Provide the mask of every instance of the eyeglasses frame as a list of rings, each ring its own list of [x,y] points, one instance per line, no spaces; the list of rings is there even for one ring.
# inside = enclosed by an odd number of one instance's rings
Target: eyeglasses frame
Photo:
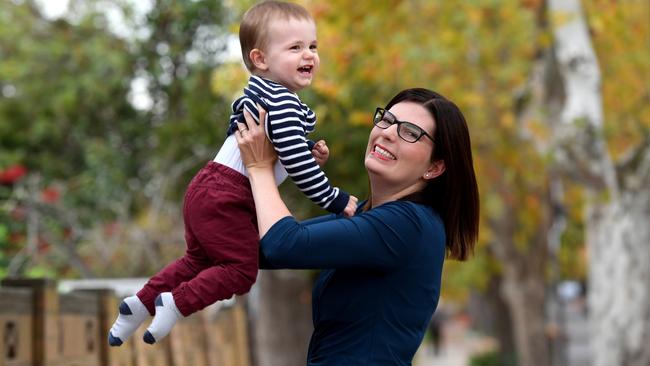
[[[414,123],[407,121],[402,121],[398,120],[394,114],[382,107],[377,107],[373,116],[373,125],[381,129],[386,129],[395,124],[397,124],[397,133],[400,138],[406,142],[411,143],[415,143],[419,141],[422,136],[426,136],[435,144],[434,138],[427,133],[424,129]],[[401,135],[400,131],[403,124],[407,124],[416,127],[417,130],[419,130],[420,134],[414,141],[408,141]],[[381,118],[378,120],[381,121],[385,115],[387,113],[393,117],[394,121],[389,126],[383,127],[377,125],[378,121],[376,117],[381,113]]]

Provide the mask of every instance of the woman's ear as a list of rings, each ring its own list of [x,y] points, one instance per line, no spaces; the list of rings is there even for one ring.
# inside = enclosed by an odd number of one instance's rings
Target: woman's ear
[[[423,177],[426,180],[434,179],[444,173],[445,169],[445,165],[444,160],[435,160],[431,165],[424,174]]]
[[[268,66],[266,63],[264,52],[259,49],[255,48],[256,49],[251,50],[249,54],[249,58],[256,68],[262,71],[264,71],[268,70]]]

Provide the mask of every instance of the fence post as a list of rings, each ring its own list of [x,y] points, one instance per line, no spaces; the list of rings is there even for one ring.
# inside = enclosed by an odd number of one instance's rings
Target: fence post
[[[100,344],[98,331],[99,323],[99,300],[97,294],[81,291],[74,291],[59,295],[59,335],[61,344],[59,356],[56,366],[100,366]]]
[[[110,314],[109,306],[111,305],[111,300],[114,296],[114,292],[109,289],[94,289],[90,290],[82,290],[96,294],[98,298],[99,307],[98,312],[98,323],[99,321],[98,329],[100,344],[99,343],[100,361],[100,365],[107,366],[111,365],[110,360],[107,337],[108,332],[111,325],[111,319],[114,314]]]
[[[0,366],[23,365],[32,365],[32,360],[32,293],[30,289],[24,289],[0,287]]]
[[[110,347],[108,343],[108,334],[109,330],[117,316],[118,312],[118,300],[113,290],[105,288],[99,288],[97,289],[90,289],[78,290],[85,292],[94,293],[98,297],[99,307],[98,316],[99,320],[98,333],[99,331],[100,361],[102,366],[135,366],[136,360],[135,349],[133,345],[133,337],[129,338],[119,347]]]
[[[174,327],[168,336],[171,348],[172,362],[173,366],[208,366],[206,350],[207,345],[206,338],[210,335],[205,332],[204,318],[202,313],[194,313],[178,322]]]
[[[46,361],[50,360],[55,358],[58,342],[46,342],[46,340],[51,339],[59,340],[58,317],[59,306],[55,280],[47,279],[43,278],[39,279],[26,279],[8,278],[2,280],[0,284],[6,287],[14,287],[31,288],[33,297],[31,312],[32,320],[32,366],[46,366]]]
[[[236,345],[237,365],[247,366],[251,364],[250,359],[249,339],[247,314],[245,308],[245,302],[238,301],[233,308],[233,315],[236,334]]]

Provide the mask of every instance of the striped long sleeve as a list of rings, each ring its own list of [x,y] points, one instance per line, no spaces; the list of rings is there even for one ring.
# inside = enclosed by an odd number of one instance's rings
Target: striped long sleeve
[[[265,130],[277,153],[280,161],[295,184],[308,198],[321,207],[332,213],[341,213],[349,201],[349,194],[330,184],[328,179],[314,159],[311,152],[314,143],[307,139],[307,134],[313,132],[316,120],[314,112],[305,104],[301,102],[297,95],[282,85],[253,75],[249,80],[248,86],[244,90],[244,95],[233,102],[228,135],[237,130],[236,122],[244,122],[243,111],[247,110],[259,124],[256,104],[260,105],[268,111],[265,123]]]

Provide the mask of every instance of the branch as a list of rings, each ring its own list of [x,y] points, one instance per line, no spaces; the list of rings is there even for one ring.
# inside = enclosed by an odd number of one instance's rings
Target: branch
[[[569,158],[564,162],[569,170],[575,170],[579,175],[581,181],[590,184],[589,188],[599,190],[605,188],[614,196],[618,195],[619,188],[615,169],[606,148],[605,141],[602,135],[603,115],[600,87],[601,81],[600,70],[587,28],[579,0],[550,0],[548,4],[553,27],[555,56],[557,61],[558,69],[565,86],[566,97],[560,117],[561,126],[556,131],[558,147],[565,152],[559,156]]]
[[[621,158],[617,166],[617,173],[622,179],[621,185],[631,189],[646,189],[650,184],[650,131],[646,130],[643,136],[643,140],[637,145],[636,145]]]
[[[92,271],[79,255],[78,250],[78,244],[86,237],[86,231],[79,222],[76,214],[77,210],[71,210],[65,207],[49,205],[49,204],[38,203],[33,207],[45,216],[48,216],[58,221],[62,227],[70,230],[70,236],[60,238],[59,244],[53,247],[63,250],[67,257],[69,264],[80,272],[84,278],[91,278],[95,277]],[[51,243],[57,243],[57,239],[46,231],[42,231],[42,235]]]
[[[78,270],[85,277],[92,277],[92,273],[77,253],[77,246],[83,236],[82,226],[78,221],[74,211],[67,208],[43,203],[38,199],[39,193],[42,189],[41,178],[38,173],[32,173],[26,180],[26,184],[16,186],[6,203],[8,208],[23,205],[27,212],[26,226],[27,236],[26,245],[14,256],[8,266],[7,273],[13,276],[18,275],[21,269],[30,262],[38,262],[40,255],[38,245],[39,238],[45,238],[57,249],[63,248],[69,263]],[[51,219],[57,222],[57,226],[70,229],[73,235],[69,238],[54,238],[47,230],[47,219]]]
[[[592,189],[599,190],[606,189],[607,185],[604,178],[598,150],[594,147],[598,145],[599,141],[592,128],[587,127],[583,129],[574,128],[574,126],[563,125],[556,130],[555,143],[555,165],[558,170],[573,180],[581,183]]]
[[[639,177],[638,181],[639,185],[638,188],[643,189],[647,189],[650,185],[650,139],[648,135],[646,135],[645,144],[644,143],[646,152],[642,154],[642,158],[637,171],[637,176]]]

